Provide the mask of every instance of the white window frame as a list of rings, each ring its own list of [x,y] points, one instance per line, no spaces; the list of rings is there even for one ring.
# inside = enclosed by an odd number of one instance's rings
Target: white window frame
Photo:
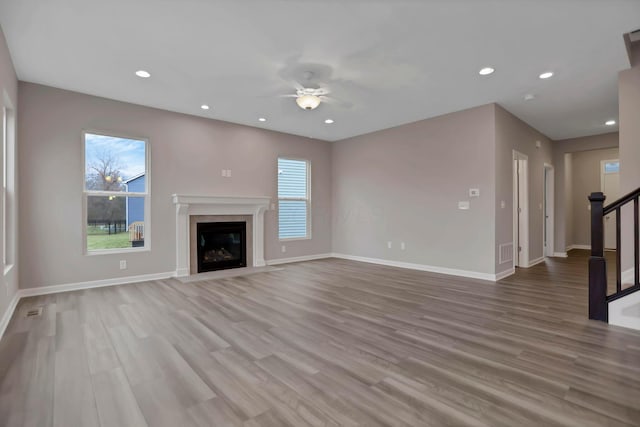
[[[16,254],[16,233],[17,207],[15,203],[15,181],[16,159],[15,155],[16,141],[16,112],[11,101],[6,91],[2,91],[2,111],[2,223],[2,250],[3,272],[5,276],[10,272],[14,265]]]
[[[306,164],[306,190],[307,198],[288,197],[280,197],[279,192],[279,186],[277,190],[278,202],[278,233],[279,241],[286,241],[309,240],[312,238],[312,230],[311,199],[311,163],[308,159],[284,156],[278,156],[277,160],[285,160],[304,161]],[[306,236],[302,237],[280,238],[279,221],[279,208],[281,199],[283,201],[306,201]],[[278,173],[278,167],[276,164],[276,173]],[[276,175],[276,186],[278,179]]]
[[[126,135],[112,132],[93,130],[84,130],[82,133],[81,154],[82,152],[82,166],[83,170],[82,175],[83,208],[82,223],[82,236],[83,254],[90,256],[120,253],[141,252],[151,251],[151,222],[150,209],[151,187],[150,161],[151,157],[149,139],[142,137]],[[86,155],[85,151],[87,134],[106,136],[140,141],[144,141],[145,145],[145,192],[106,191],[86,190]],[[144,197],[144,246],[140,247],[88,250],[87,243],[87,208],[89,196],[93,196]]]

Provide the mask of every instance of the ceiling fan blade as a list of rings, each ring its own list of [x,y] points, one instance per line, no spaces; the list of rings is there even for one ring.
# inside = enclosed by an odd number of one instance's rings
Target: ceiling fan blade
[[[337,105],[344,108],[349,108],[353,107],[353,104],[333,97],[325,96],[320,96],[320,98],[323,102],[334,105]]]
[[[331,93],[329,89],[322,87],[319,88],[314,90],[314,94],[317,96],[325,96]]]
[[[283,95],[278,95],[278,97],[291,97],[296,98],[299,96],[295,94],[281,94]]]
[[[298,82],[294,80],[292,81],[291,82],[292,86],[297,90],[303,90],[305,89],[303,85]]]

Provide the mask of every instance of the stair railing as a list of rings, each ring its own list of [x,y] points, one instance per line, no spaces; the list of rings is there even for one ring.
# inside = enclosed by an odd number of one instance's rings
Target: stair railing
[[[593,192],[588,198],[591,204],[591,255],[589,261],[589,318],[608,322],[608,303],[615,300],[640,290],[640,247],[639,218],[640,188],[637,189],[605,207],[604,202],[606,198],[602,192]],[[632,285],[623,289],[622,285],[621,244],[621,208],[633,201],[634,247],[634,276]],[[615,211],[616,221],[616,290],[613,294],[607,295],[607,275],[606,260],[604,256],[604,217]]]

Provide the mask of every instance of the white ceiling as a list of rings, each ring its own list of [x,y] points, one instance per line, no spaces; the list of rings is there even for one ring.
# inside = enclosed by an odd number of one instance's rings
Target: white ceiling
[[[608,132],[618,128],[604,127],[604,120],[617,117],[617,72],[629,67],[622,34],[640,28],[640,0],[143,0],[0,0],[0,22],[8,42],[19,79],[144,105],[327,140],[337,140],[495,101],[551,138],[557,139]],[[303,80],[304,71],[311,71],[348,105],[321,104],[315,111],[302,111],[293,100],[276,95],[294,92],[287,80]],[[480,77],[477,70],[488,65],[497,69],[492,76]],[[551,69],[556,75],[548,80],[538,80],[538,74]],[[144,81],[133,74],[143,68],[153,75]],[[523,99],[527,92],[536,95],[530,102]],[[212,107],[206,112],[199,108],[204,102]],[[323,124],[326,117],[336,120],[332,125]],[[268,122],[258,122],[258,117],[266,117]]]

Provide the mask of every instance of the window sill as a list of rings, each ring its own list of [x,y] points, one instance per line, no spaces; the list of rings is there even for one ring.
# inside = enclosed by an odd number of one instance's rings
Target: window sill
[[[109,255],[118,254],[123,254],[143,252],[150,252],[150,248],[146,247],[142,247],[138,248],[132,248],[110,249],[96,250],[86,251],[84,255],[89,256]]]
[[[307,236],[308,237],[285,238],[279,238],[280,243],[281,242],[294,241],[312,240],[311,236]]]

